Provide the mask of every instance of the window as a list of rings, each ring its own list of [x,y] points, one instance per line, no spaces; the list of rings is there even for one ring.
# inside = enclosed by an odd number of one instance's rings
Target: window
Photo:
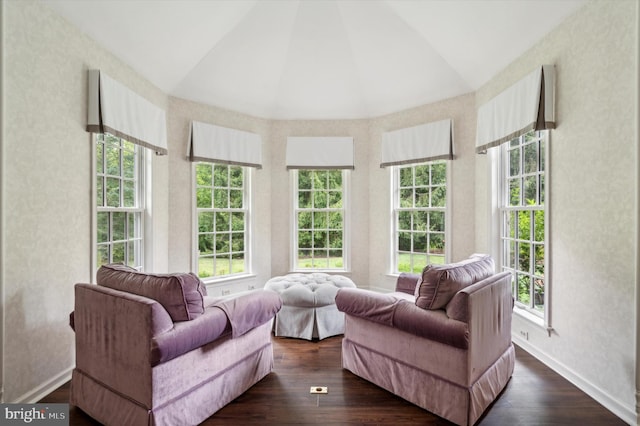
[[[248,193],[250,172],[245,167],[204,162],[197,162],[196,167],[196,201],[198,254],[197,259],[197,275],[202,278],[222,278],[249,272],[248,241],[249,200]]]
[[[144,263],[144,191],[144,148],[110,134],[96,134],[96,157],[96,208],[96,252],[95,261],[96,269],[105,264],[112,263],[122,263],[142,271]]]
[[[501,213],[501,249],[502,269],[513,273],[513,292],[517,305],[540,317],[545,317],[545,250],[546,244],[545,219],[545,167],[547,132],[530,132],[501,145],[501,178],[502,186],[500,207]]]
[[[393,172],[393,210],[394,249],[393,254],[393,273],[407,272],[412,273],[420,273],[427,264],[445,264],[445,234],[447,187],[447,164],[444,160],[405,166],[395,166]]]
[[[300,270],[310,269],[319,270],[347,270],[347,254],[345,217],[346,211],[348,170],[292,170],[295,185],[294,208],[294,249],[293,269]]]

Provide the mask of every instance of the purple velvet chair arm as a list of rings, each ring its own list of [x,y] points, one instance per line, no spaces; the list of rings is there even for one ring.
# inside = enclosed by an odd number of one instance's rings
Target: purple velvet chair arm
[[[240,336],[272,319],[281,307],[282,303],[278,293],[266,290],[256,290],[236,297],[226,298],[214,302],[205,309],[205,313],[192,321],[176,322],[171,330],[155,336],[153,341],[151,362],[154,366],[170,360],[213,341],[224,335],[231,333],[234,338]]]
[[[415,288],[421,278],[421,275],[417,274],[404,273],[400,273],[397,279],[395,291],[397,292],[401,292],[413,295],[415,294]]]
[[[472,380],[479,374],[487,369],[511,344],[511,328],[513,304],[513,298],[511,290],[511,282],[512,276],[510,272],[503,272],[494,275],[462,290],[457,293],[446,308],[447,314],[452,317],[468,322],[470,335],[471,369],[474,373]],[[492,311],[492,316],[486,313]]]
[[[338,309],[348,315],[354,316],[378,323],[418,336],[467,350],[469,343],[469,329],[466,323],[449,318],[444,310],[426,310],[418,307],[412,303],[392,296],[361,289],[340,289],[336,297],[336,304]]]
[[[371,321],[389,326],[393,326],[393,316],[398,299],[392,296],[361,289],[343,288],[338,291],[335,299],[338,310],[345,313],[367,319]]]
[[[187,321],[176,322],[172,329],[160,334],[154,336],[151,343],[151,365],[155,366],[170,360],[213,341],[230,332],[230,325],[226,315],[221,309],[215,308],[206,308],[204,314],[193,320]]]
[[[230,322],[232,331],[233,337],[241,336],[250,330],[271,320],[282,307],[282,301],[278,293],[270,290],[254,290],[236,297],[227,298],[212,305],[224,311]]]
[[[444,310],[426,310],[419,307],[412,303],[405,301],[401,301],[397,305],[394,317],[394,328],[404,331],[417,336],[422,337],[458,348],[465,349],[469,348],[469,325],[466,323],[449,318]]]

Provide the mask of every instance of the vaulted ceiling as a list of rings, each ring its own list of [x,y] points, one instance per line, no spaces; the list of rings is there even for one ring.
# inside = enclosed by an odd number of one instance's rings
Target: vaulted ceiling
[[[374,117],[474,91],[532,46],[568,16],[584,4],[585,0],[246,0],[41,0],[169,95],[261,117],[276,119],[341,119]]]

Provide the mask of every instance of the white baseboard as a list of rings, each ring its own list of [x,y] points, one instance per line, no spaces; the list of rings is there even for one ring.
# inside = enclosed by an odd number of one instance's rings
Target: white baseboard
[[[11,403],[31,404],[35,403],[43,398],[70,380],[74,366],[73,366],[66,369],[56,376],[34,389],[24,394]]]
[[[634,425],[638,424],[638,417],[635,411],[635,406],[630,406],[620,401],[598,387],[568,367],[538,350],[527,341],[521,338],[517,334],[512,334],[512,341],[526,351],[584,392],[624,421],[630,425]]]

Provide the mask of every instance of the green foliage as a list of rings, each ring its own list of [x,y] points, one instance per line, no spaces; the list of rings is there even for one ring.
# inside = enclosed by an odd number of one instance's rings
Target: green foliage
[[[110,263],[122,263],[134,267],[140,266],[136,256],[142,246],[138,229],[135,224],[140,220],[140,213],[136,212],[115,212],[97,212],[97,267]]]
[[[298,170],[298,206],[301,210],[297,212],[298,238],[298,268],[315,268],[322,269],[342,267],[343,230],[343,214],[341,210],[343,205],[342,178],[342,170]]]
[[[110,263],[109,256],[109,246],[107,245],[99,245],[97,249],[97,266],[98,268],[103,265]]]
[[[420,272],[428,262],[444,263],[444,244],[446,193],[446,162],[438,162],[407,166],[399,168],[399,208],[408,209],[398,211],[396,225],[398,232],[397,248],[399,252],[397,266],[399,272]]]
[[[96,142],[96,207],[110,207],[116,209],[137,207],[139,202],[137,198],[138,173],[138,155],[139,149],[135,144],[107,133],[97,135]],[[140,213],[117,211],[98,211],[96,219],[97,229],[97,260],[98,266],[112,262],[125,264],[135,267],[140,265],[137,256],[141,250],[140,230],[138,225],[141,221]]]
[[[544,305],[545,226],[543,209],[522,209],[510,210],[506,215],[507,234],[510,239],[505,241],[507,253],[507,266],[516,271],[515,282],[515,291],[517,300],[526,305],[541,309]],[[512,140],[507,147],[509,163],[508,192],[508,205],[513,207],[536,206],[544,204],[544,142],[538,138],[534,132],[530,132],[523,137]]]
[[[196,166],[196,202],[198,208],[214,209],[243,208],[244,184],[243,168],[238,166],[231,166],[208,163],[198,163]]]
[[[137,178],[136,174],[137,164],[136,146],[130,142],[120,139],[109,134],[99,135],[96,147],[97,192],[97,205],[111,207],[136,207],[135,191]]]
[[[244,205],[244,171],[242,167],[199,162],[196,166],[196,201],[198,209],[198,240],[199,256],[198,272],[200,277],[218,276],[244,272],[245,268],[244,254],[245,248],[245,238],[246,216],[244,211],[234,211],[230,209],[242,209]]]
[[[319,170],[300,170],[298,173],[298,208],[303,209],[311,209],[342,208],[342,172],[334,170],[323,171]]]
[[[200,257],[198,261],[198,274],[200,278],[205,278],[240,273],[244,272],[245,268],[245,263],[244,258],[231,258],[227,257]]]
[[[399,198],[400,208],[427,207],[446,207],[446,162],[433,162],[424,164],[402,167],[399,169],[400,189]]]
[[[544,210],[519,210],[509,212],[509,229],[510,237],[517,240],[509,244],[509,252],[517,255],[517,265],[514,255],[510,256],[509,266],[526,274],[517,274],[517,299],[524,304],[531,305],[532,288],[537,295],[536,305],[542,303],[544,292],[544,271],[545,257],[544,234]]]
[[[397,228],[400,232],[398,234],[398,249],[401,251],[406,251],[438,253],[444,251],[444,212],[440,211],[401,211],[398,215],[398,223]]]
[[[109,214],[111,213],[105,212],[97,212],[97,243],[104,243],[109,241]]]
[[[440,255],[410,254],[411,253],[399,253],[397,261],[397,272],[415,273],[417,274],[421,273],[428,264],[444,264],[445,262],[444,254]]]
[[[344,267],[343,258],[341,252],[335,253],[335,256],[325,257],[320,256],[316,257],[312,256],[310,251],[299,250],[298,257],[297,268],[302,269],[340,269]],[[326,256],[326,250],[318,253]]]

